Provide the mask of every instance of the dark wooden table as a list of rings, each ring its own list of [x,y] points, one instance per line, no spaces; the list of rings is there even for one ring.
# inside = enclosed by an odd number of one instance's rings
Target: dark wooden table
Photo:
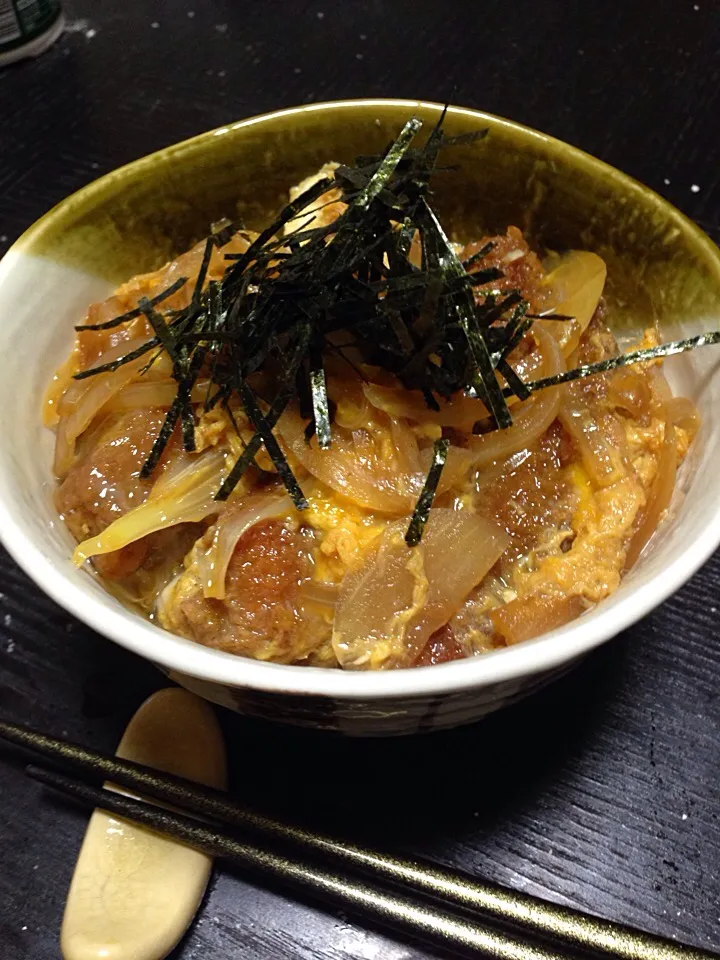
[[[202,130],[252,114],[298,103],[357,96],[449,98],[527,123],[580,146],[653,186],[717,237],[720,230],[720,12],[714,0],[580,4],[553,0],[487,0],[483,3],[420,0],[266,3],[229,0],[67,0],[68,27],[58,44],[41,58],[0,71],[0,253],[50,205],[117,165]],[[264,808],[435,858],[514,887],[720,951],[720,643],[716,635],[720,556],[716,556],[680,593],[644,621],[589,658],[574,673],[531,700],[467,729],[402,741],[347,741],[224,715],[236,791]],[[0,560],[0,713],[110,751],[142,698],[164,683],[154,669],[67,617],[4,556]],[[401,960],[438,956],[317,904],[303,903],[224,870],[217,872],[198,920],[174,956],[183,960],[329,958]],[[44,796],[14,760],[0,765],[0,960],[58,958],[58,929],[85,816]]]

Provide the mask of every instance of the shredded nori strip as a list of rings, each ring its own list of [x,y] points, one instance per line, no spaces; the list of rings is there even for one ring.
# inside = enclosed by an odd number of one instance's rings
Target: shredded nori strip
[[[411,118],[406,123],[398,137],[381,161],[368,183],[351,205],[352,209],[365,210],[373,200],[387,184],[391,176],[407,150],[412,140],[421,127],[423,122],[416,118]]]
[[[424,528],[427,522],[439,482],[447,457],[450,443],[448,439],[439,439],[434,442],[432,462],[421,493],[414,510],[405,537],[406,544],[410,547],[414,547],[420,542]]]
[[[470,272],[470,268],[483,259],[494,249],[495,245],[494,241],[489,241],[482,246],[479,250],[470,257],[463,261],[462,264],[466,271]]]
[[[147,297],[141,297],[138,301],[138,306],[141,312],[146,316],[154,331],[157,339],[172,360],[174,367],[178,365],[180,360],[177,349],[175,338],[165,318],[161,312],[155,310]]]
[[[460,392],[481,398],[490,413],[487,429],[504,428],[513,423],[506,399],[513,395],[523,400],[537,390],[719,341],[719,331],[585,365],[557,376],[524,382],[508,359],[536,320],[568,321],[572,318],[556,314],[532,315],[521,291],[492,289],[492,283],[504,274],[496,267],[482,267],[494,244],[491,240],[462,262],[430,204],[432,174],[454,168],[436,164],[441,151],[456,144],[470,144],[486,136],[486,129],[451,138],[443,133],[445,110],[422,146],[414,144],[421,122],[412,117],[392,144],[379,155],[358,157],[353,165],[342,165],[287,204],[242,253],[224,254],[228,266],[222,280],[206,282],[213,249],[229,242],[244,225],[225,221],[215,226],[205,246],[189,305],[182,309],[157,309],[186,283],[185,277],[119,316],[99,324],[77,326],[79,331],[111,329],[145,314],[155,336],[120,358],[76,373],[76,380],[112,371],[151,352],[144,374],[163,352],[170,356],[177,392],[140,474],[146,478],[155,469],[179,421],[185,450],[195,450],[195,415],[191,400],[193,387],[201,373],[210,378],[204,411],[221,404],[239,434],[231,402],[240,403],[255,431],[215,495],[219,501],[228,498],[263,446],[298,510],[308,505],[273,430],[294,395],[308,424],[305,437],[317,436],[320,449],[331,446],[334,411],[327,394],[325,360],[328,353],[341,358],[364,380],[358,363],[378,366],[396,377],[406,388],[420,391],[429,410]],[[434,444],[432,464],[405,537],[409,547],[420,541],[449,449],[449,439]],[[344,206],[333,222],[323,223],[318,213],[339,199]],[[257,399],[268,388],[274,396],[264,415]],[[422,254],[420,266],[411,258],[417,237]]]
[[[244,223],[242,219],[238,219],[234,222],[227,219],[224,219],[212,225],[212,238],[216,247],[220,248],[230,242],[230,241],[235,234],[244,230]]]
[[[521,401],[530,398],[531,392],[529,388],[510,365],[505,358],[501,358],[496,367],[505,379],[509,388]]]
[[[314,429],[318,439],[318,443],[321,449],[328,449],[331,445],[331,431],[329,413],[329,406],[326,383],[325,371],[322,359],[322,345],[318,343],[313,346],[310,355],[310,369],[309,373],[312,398],[313,416]]]
[[[151,449],[150,453],[140,471],[140,477],[145,478],[149,477],[157,465],[171,436],[182,410],[182,398],[179,392],[167,413],[164,421]]]
[[[465,335],[473,362],[472,385],[485,403],[500,429],[511,426],[512,419],[502,392],[495,376],[494,370],[486,342],[479,324],[472,294],[467,290],[462,292],[453,306],[456,317]],[[423,198],[422,205],[427,221],[435,231],[436,239],[442,250],[441,264],[449,276],[467,279],[467,274],[435,215]]]
[[[80,371],[73,376],[73,379],[80,380],[96,375],[107,372],[113,372],[121,366],[130,362],[144,355],[160,344],[160,340],[156,337],[149,340],[134,350],[123,356],[115,360]]]
[[[214,498],[219,501],[226,500],[246,471],[253,462],[263,443],[263,434],[258,431],[253,436],[248,443],[243,452],[231,469]],[[291,395],[290,390],[283,390],[276,399],[265,418],[265,424],[271,431],[275,426],[277,421],[289,402]],[[230,414],[229,407],[226,408]]]
[[[677,354],[703,346],[720,343],[720,331],[713,331],[690,338],[667,342],[653,347],[618,355],[594,363],[581,365],[568,371],[549,377],[527,382],[526,386],[529,391],[533,392],[553,386],[601,374],[620,367],[648,361]]]
[[[205,282],[213,250],[216,245],[216,234],[207,238],[201,263],[193,292],[192,299],[193,306],[197,308],[200,304],[201,295]]]
[[[253,393],[245,383],[238,389],[249,420],[261,435],[267,451],[272,460],[276,470],[287,490],[296,508],[302,510],[308,508],[308,503],[300,487],[289,466],[276,438],[261,411]]]
[[[275,427],[277,422],[291,399],[294,380],[303,361],[309,344],[309,330],[304,330],[295,348],[295,352],[288,369],[285,383],[279,391],[265,417],[265,424],[272,431]],[[246,471],[253,462],[263,443],[263,434],[257,430],[248,443],[245,449],[231,469],[216,495],[215,500],[226,500]]]
[[[109,329],[135,319],[140,316],[143,309],[139,306],[110,320],[98,324],[82,325],[75,326],[75,331],[98,330]],[[149,303],[154,306],[169,298],[181,289],[188,280],[184,277],[179,277],[172,285],[150,299]]]

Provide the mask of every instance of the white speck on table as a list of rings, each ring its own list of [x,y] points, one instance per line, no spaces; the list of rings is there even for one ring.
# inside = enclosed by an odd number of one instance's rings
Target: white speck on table
[[[3,622],[5,627],[10,627],[12,623],[12,618],[11,614],[8,613],[4,615]]]
[[[228,23],[219,23],[215,25],[215,30],[221,34],[225,34],[228,29]]]
[[[325,15],[323,11],[317,11],[316,15],[318,19],[323,19]]]
[[[692,184],[690,188],[691,192],[694,193],[699,193],[700,191],[700,186],[696,184]]]
[[[151,23],[150,26],[153,29],[157,29],[160,27],[160,23],[156,21],[155,21]]]
[[[90,25],[88,20],[84,19],[78,19],[76,20],[66,20],[65,23],[63,33],[86,33]]]
[[[664,182],[665,185],[670,185],[671,182],[669,178],[664,178],[663,182]]]

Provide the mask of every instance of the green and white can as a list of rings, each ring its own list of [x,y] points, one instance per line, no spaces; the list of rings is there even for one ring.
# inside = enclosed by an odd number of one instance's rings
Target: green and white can
[[[0,67],[21,58],[37,56],[50,46],[59,36],[63,28],[63,18],[60,0],[0,0]]]

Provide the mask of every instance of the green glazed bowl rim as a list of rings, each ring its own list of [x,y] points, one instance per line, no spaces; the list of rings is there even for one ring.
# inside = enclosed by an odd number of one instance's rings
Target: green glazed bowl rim
[[[486,688],[496,684],[522,685],[521,680],[556,669],[605,642],[648,613],[685,582],[705,562],[720,542],[720,513],[710,517],[702,536],[691,544],[657,576],[611,607],[586,623],[583,618],[538,639],[463,661],[387,672],[352,672],[260,662],[214,650],[169,634],[125,609],[111,609],[60,571],[43,553],[42,545],[25,532],[0,497],[0,529],[4,543],[21,567],[59,604],[99,632],[141,656],[187,676],[227,686],[302,697],[316,697],[340,700],[379,700],[400,702],[417,698],[438,697]],[[162,149],[114,170],[59,203],[24,232],[10,250],[32,255],[40,252],[47,235],[107,194],[161,162],[211,148],[214,138],[324,111],[342,112],[378,109],[418,109],[438,115],[444,106],[429,101],[397,99],[353,99],[304,105],[255,116],[214,129]],[[653,209],[679,230],[692,253],[701,260],[720,293],[720,251],[700,228],[655,192],[602,161],[569,144],[512,121],[470,108],[448,107],[449,115],[464,116],[513,133],[521,142],[541,144],[549,155],[559,157]]]
[[[57,229],[57,220],[71,218],[81,210],[91,208],[96,200],[112,190],[120,191],[125,180],[139,175],[160,163],[206,148],[213,138],[238,130],[246,130],[259,125],[270,125],[287,118],[329,111],[341,112],[362,109],[403,108],[442,112],[445,105],[430,101],[403,99],[376,98],[328,101],[281,109],[220,126],[167,146],[118,167],[76,191],[58,203],[23,232],[10,249],[32,254],[48,231]],[[564,156],[597,179],[605,180],[641,196],[651,204],[698,246],[698,254],[709,257],[720,279],[720,250],[699,226],[654,190],[627,174],[573,145],[525,125],[483,111],[450,105],[447,109],[449,115],[469,117],[544,145],[551,151]]]

